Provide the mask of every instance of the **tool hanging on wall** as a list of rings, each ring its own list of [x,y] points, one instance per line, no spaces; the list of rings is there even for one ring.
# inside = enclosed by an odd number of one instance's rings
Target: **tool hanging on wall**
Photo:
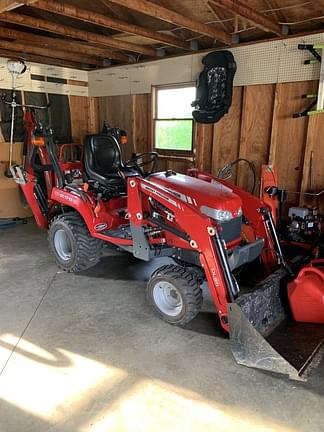
[[[302,98],[310,99],[314,100],[312,102],[304,111],[293,114],[293,118],[297,118],[307,116],[324,113],[324,64],[322,61],[322,55],[318,52],[324,50],[324,44],[299,44],[298,47],[299,50],[307,50],[312,54],[313,58],[304,61],[304,64],[307,65],[320,63],[320,74],[318,90],[318,94],[306,94],[302,95]],[[312,109],[315,107],[316,105],[316,109]]]
[[[19,60],[8,60],[7,64],[7,68],[12,77],[12,97],[10,102],[2,98],[2,101],[6,104],[11,106],[11,125],[10,132],[9,155],[9,164],[8,168],[5,173],[6,176],[10,178],[14,177],[14,171],[12,166],[13,158],[14,133],[15,117],[15,112],[17,107],[33,109],[47,109],[50,105],[44,106],[29,105],[23,104],[18,104],[17,101],[16,85],[17,77],[25,72],[27,68],[27,66],[23,61]]]
[[[12,164],[14,137],[14,135],[15,110],[17,106],[16,97],[16,85],[17,77],[25,72],[27,67],[23,61],[8,60],[7,64],[7,68],[12,77],[12,99],[10,103],[11,107],[11,126],[10,130],[9,159],[9,166],[5,174],[8,177],[12,177],[12,174],[10,168]]]

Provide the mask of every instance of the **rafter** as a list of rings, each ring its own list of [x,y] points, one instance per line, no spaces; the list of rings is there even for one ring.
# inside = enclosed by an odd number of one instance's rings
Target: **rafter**
[[[152,57],[157,56],[156,50],[152,48],[119,40],[109,36],[105,36],[90,32],[86,32],[75,28],[45,20],[27,16],[13,12],[6,12],[0,15],[0,21],[2,21],[44,31],[80,40],[86,41],[90,43],[101,45],[120,50],[126,50],[132,52],[144,54]]]
[[[73,61],[79,63],[89,64],[90,65],[103,66],[103,61],[97,58],[75,53],[69,52],[66,50],[54,50],[50,48],[46,48],[33,45],[23,42],[9,42],[4,40],[0,40],[0,48],[20,53],[20,54],[27,53],[46,57],[51,58],[56,58],[60,59]]]
[[[87,22],[104,27],[109,28],[123,32],[140,36],[147,38],[151,40],[184,49],[190,49],[190,45],[176,37],[165,35],[149,29],[133,24],[119,20],[94,12],[76,7],[62,2],[56,1],[39,0],[32,6],[53,13],[59,14],[67,17],[76,19]]]
[[[184,27],[196,33],[204,35],[220,41],[226,44],[231,44],[231,36],[223,31],[222,30],[218,30],[199,21],[182,15],[181,14],[146,0],[110,0],[111,2],[128,8],[155,18],[161,20]]]
[[[243,3],[238,0],[210,0],[211,2],[219,5],[225,8],[246,19],[257,27],[267,32],[271,32],[280,36],[282,35],[282,27],[278,24],[273,21],[269,18],[252,8]]]
[[[16,0],[0,0],[0,13],[7,11],[13,10],[23,5],[31,5],[31,4],[36,2],[38,0],[24,0],[20,1]]]
[[[81,53],[86,55],[122,61],[127,63],[130,59],[126,55],[102,48],[91,46],[87,43],[77,42],[65,39],[53,38],[42,36],[7,28],[0,27],[0,37],[14,40],[27,42],[27,41],[32,43],[36,46],[49,48],[63,50],[67,49],[72,52]]]

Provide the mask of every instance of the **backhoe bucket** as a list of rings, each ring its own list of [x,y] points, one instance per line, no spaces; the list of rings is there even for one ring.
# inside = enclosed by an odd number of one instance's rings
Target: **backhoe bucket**
[[[256,290],[251,293],[242,295],[234,302],[228,304],[228,315],[230,330],[230,344],[232,352],[237,363],[247,366],[287,375],[293,380],[306,381],[311,368],[320,361],[324,346],[324,325],[316,324],[297,323],[288,317],[282,303],[281,288],[282,282],[287,274],[284,270],[278,270],[257,286]]]

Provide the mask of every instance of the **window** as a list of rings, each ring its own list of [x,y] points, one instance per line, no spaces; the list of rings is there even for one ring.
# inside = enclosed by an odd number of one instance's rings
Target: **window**
[[[196,87],[190,86],[165,87],[163,88],[159,87],[155,88],[155,94],[154,131],[154,146],[157,150],[185,152],[192,152],[192,147],[193,125],[191,103],[195,100],[196,92]]]

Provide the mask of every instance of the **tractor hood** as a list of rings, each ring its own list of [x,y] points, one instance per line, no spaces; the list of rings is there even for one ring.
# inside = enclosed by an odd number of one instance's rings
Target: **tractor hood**
[[[242,203],[240,197],[233,192],[232,189],[216,181],[212,183],[208,183],[202,180],[178,173],[162,172],[154,174],[149,177],[149,181],[159,184],[163,187],[170,193],[181,200],[195,207],[202,213],[214,219],[225,222],[241,216],[242,210]]]

